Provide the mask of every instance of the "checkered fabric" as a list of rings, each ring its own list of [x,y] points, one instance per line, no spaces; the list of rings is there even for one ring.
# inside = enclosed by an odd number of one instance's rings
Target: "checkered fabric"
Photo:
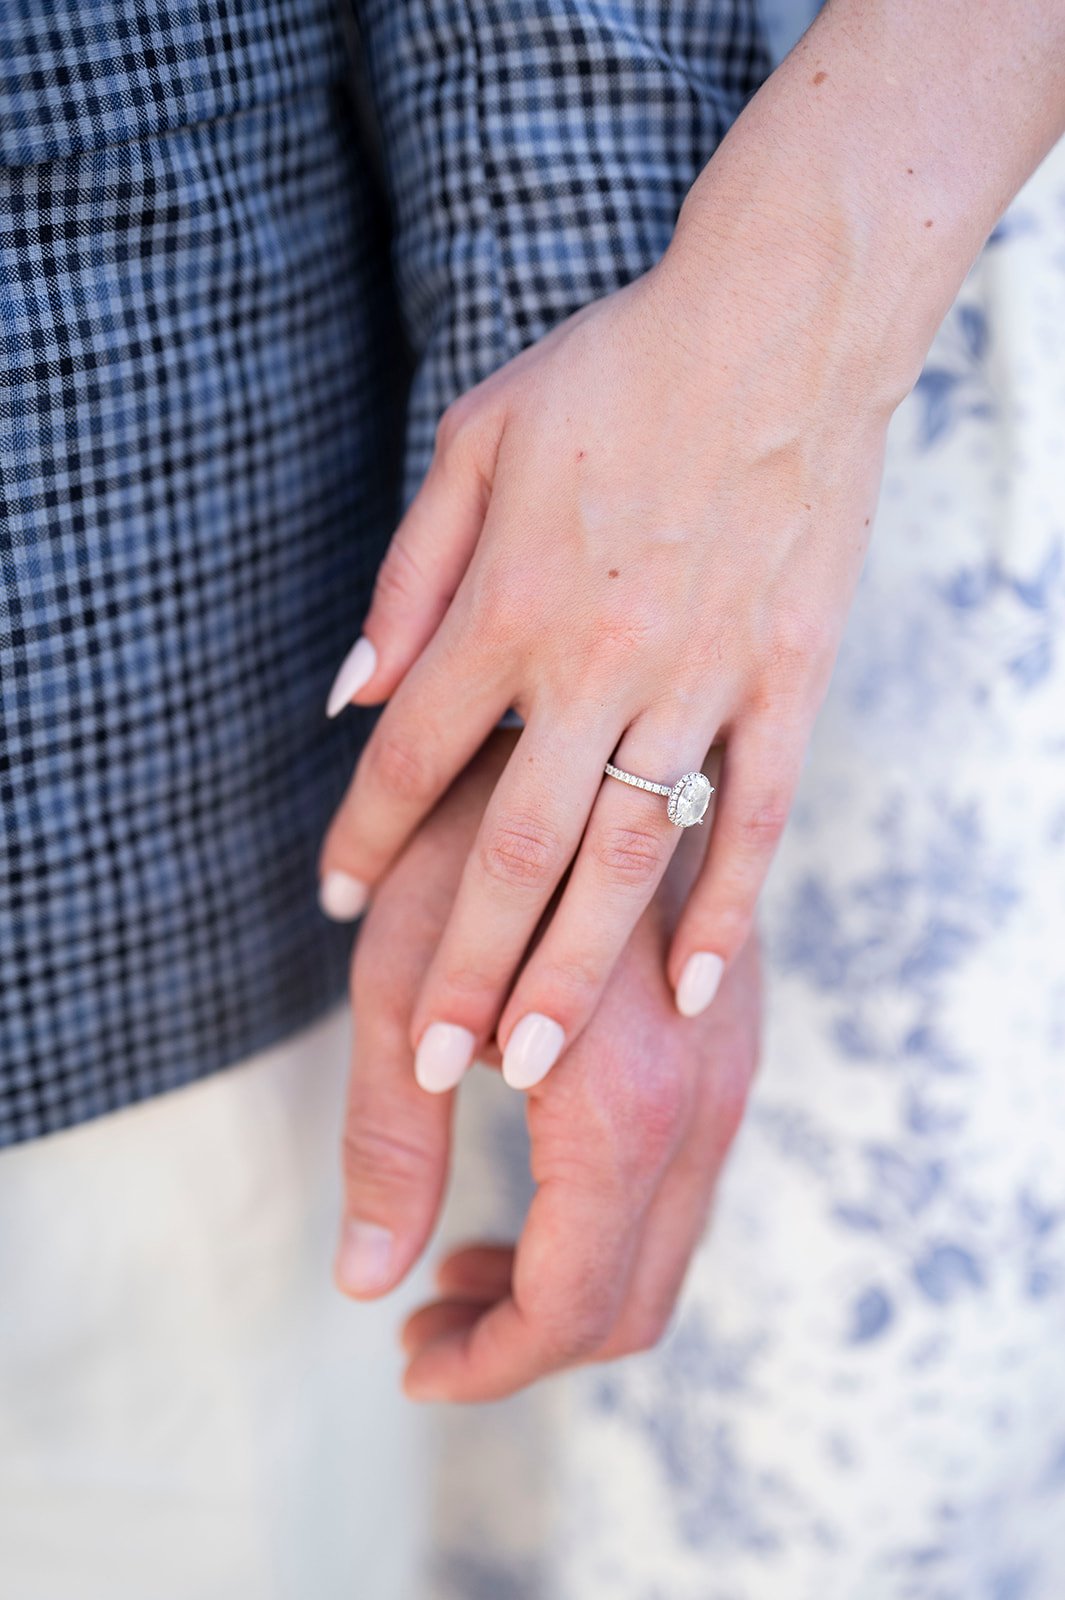
[[[349,98],[344,30],[330,0],[28,0],[0,10],[0,1048],[0,1141],[24,1140],[187,1081],[282,1037],[343,993],[351,936],[319,915],[314,898],[316,848],[354,760],[360,724],[332,728],[322,710],[331,676],[357,627],[394,515],[403,396],[391,377],[405,357],[393,314],[384,208],[374,197]]]
[[[404,492],[412,495],[426,468],[441,407],[583,305],[638,276],[664,253],[686,191],[771,65],[756,0],[360,0],[365,52],[381,131],[396,229],[395,261],[400,300],[409,337],[420,358],[410,400]]]
[[[341,0],[4,0],[0,8],[0,1144],[35,1137],[207,1074],[297,1029],[343,992],[351,934],[322,919],[315,905],[316,849],[371,719],[354,712],[328,725],[321,710],[332,673],[356,631],[397,505],[421,480],[439,413],[452,398],[578,306],[637,275],[663,251],[685,190],[769,65],[751,0],[362,0],[347,14]],[[344,40],[351,24],[376,123],[356,115]],[[392,216],[391,242],[373,180],[381,159]],[[403,431],[408,348],[418,358]]]

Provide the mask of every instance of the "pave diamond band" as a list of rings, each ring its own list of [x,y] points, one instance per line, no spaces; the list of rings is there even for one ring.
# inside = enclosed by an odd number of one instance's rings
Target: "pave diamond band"
[[[671,786],[659,784],[642,777],[626,772],[608,762],[604,767],[605,774],[635,787],[668,797],[672,791]]]
[[[714,788],[702,772],[687,773],[671,786],[659,783],[621,769],[607,761],[604,768],[605,774],[629,785],[667,798],[667,816],[675,826],[686,827],[701,823],[705,816]]]

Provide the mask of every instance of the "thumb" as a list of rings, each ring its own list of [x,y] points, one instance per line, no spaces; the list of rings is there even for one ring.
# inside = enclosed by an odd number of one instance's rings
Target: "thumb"
[[[448,408],[438,425],[433,456],[422,484],[397,527],[377,574],[371,605],[362,632],[342,662],[327,698],[327,714],[334,717],[350,703],[373,704],[386,700],[435,633],[468,566],[483,525],[502,428],[501,418],[470,393]]]

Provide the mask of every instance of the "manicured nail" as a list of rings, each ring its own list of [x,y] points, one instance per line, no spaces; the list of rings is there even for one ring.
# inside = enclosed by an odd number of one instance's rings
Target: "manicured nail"
[[[678,1010],[683,1016],[692,1017],[698,1015],[709,1006],[717,991],[724,968],[724,961],[718,955],[708,952],[697,952],[688,958],[676,988],[675,1001]]]
[[[363,882],[342,871],[335,869],[326,872],[319,885],[318,898],[320,909],[331,919],[342,922],[352,921],[362,913],[368,900],[368,888]]]
[[[345,1291],[356,1294],[372,1292],[385,1286],[390,1281],[392,1256],[393,1236],[390,1230],[373,1222],[352,1218],[344,1221],[336,1261],[336,1275],[338,1283]]]
[[[415,1076],[418,1083],[425,1090],[435,1093],[447,1091],[459,1082],[472,1061],[476,1038],[470,1030],[459,1025],[443,1022],[437,1022],[429,1025],[419,1041],[415,1055]]]
[[[362,635],[353,645],[341,664],[329,693],[326,710],[329,717],[334,717],[349,704],[355,694],[369,681],[376,669],[377,657],[373,643]]]
[[[513,1029],[503,1053],[502,1072],[505,1081],[514,1089],[526,1089],[538,1083],[556,1062],[565,1044],[565,1031],[555,1020],[543,1014],[531,1013],[523,1017]]]

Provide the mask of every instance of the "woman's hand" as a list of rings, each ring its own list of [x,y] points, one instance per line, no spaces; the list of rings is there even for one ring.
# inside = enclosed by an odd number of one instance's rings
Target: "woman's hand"
[[[490,802],[411,1023],[422,1085],[447,1089],[494,1027],[511,1084],[534,1084],[585,1024],[678,839],[661,800],[602,777],[605,760],[666,783],[701,766],[712,741],[725,741],[725,765],[709,857],[669,951],[668,974],[681,1010],[698,1012],[747,934],[757,893],[788,811],[811,722],[825,689],[870,530],[889,415],[916,378],[929,341],[994,218],[1060,128],[1063,78],[1061,8],[1029,0],[1008,16],[910,0],[831,0],[800,46],[754,98],[690,193],[666,257],[627,289],[589,306],[466,395],[444,417],[433,462],[385,561],[366,630],[340,673],[331,706],[390,697],[324,845],[325,905],[352,911],[509,705],[527,726]],[[533,928],[567,872],[569,879],[543,939],[522,966]],[[932,95],[914,61],[944,80]]]
[[[756,1059],[759,1011],[757,960],[753,940],[726,978],[714,1010],[692,1025],[677,1017],[663,978],[663,956],[678,908],[700,857],[697,849],[673,865],[618,961],[604,1003],[579,1041],[527,1101],[532,1173],[538,1185],[517,1245],[478,1240],[450,1250],[437,1269],[440,1298],[411,1312],[401,1332],[408,1360],[403,1387],[412,1398],[482,1401],[510,1394],[552,1371],[645,1349],[663,1336],[706,1221],[719,1172],[741,1115]],[[345,1215],[337,1261],[337,1283],[354,1297],[376,1297],[396,1287],[418,1259],[437,1221],[446,1180],[453,1095],[426,1096],[413,1081],[410,1013],[458,886],[462,865],[515,739],[499,732],[435,810],[383,881],[359,937],[353,964],[355,1044],[344,1137]]]
[[[721,969],[745,942],[762,878],[789,808],[807,736],[830,671],[873,516],[887,413],[847,370],[842,338],[823,314],[816,339],[804,331],[792,288],[771,296],[753,258],[696,286],[679,254],[621,292],[588,307],[476,388],[444,416],[433,464],[386,557],[365,631],[377,664],[358,699],[392,698],[369,741],[323,850],[323,869],[373,885],[507,707],[517,707],[526,727],[488,807],[412,1018],[420,1082],[445,1089],[496,1027],[509,1083],[528,1087],[579,1034],[680,838],[662,799],[602,777],[606,760],[661,782],[701,767],[714,740],[728,743],[708,866],[695,889],[668,960],[680,1007],[691,1014],[709,1001]],[[547,931],[507,997],[537,922],[568,869],[569,879]]]

